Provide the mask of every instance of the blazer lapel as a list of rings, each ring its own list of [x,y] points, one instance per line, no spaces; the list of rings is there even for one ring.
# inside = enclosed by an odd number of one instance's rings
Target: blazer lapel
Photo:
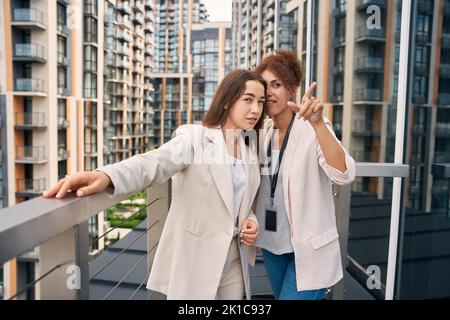
[[[305,124],[305,120],[301,119],[294,119],[294,123],[292,127],[287,146],[285,152],[283,162],[283,174],[284,182],[287,183],[290,175],[289,174],[291,168],[294,162],[294,155],[295,149],[298,144],[299,139],[301,135],[302,130]]]
[[[211,128],[206,128],[206,139],[204,151],[206,159],[214,181],[218,191],[221,196],[223,201],[231,216],[234,216],[233,209],[233,193],[232,174],[230,166],[226,161],[227,160],[226,155],[227,152],[223,135],[221,129]]]

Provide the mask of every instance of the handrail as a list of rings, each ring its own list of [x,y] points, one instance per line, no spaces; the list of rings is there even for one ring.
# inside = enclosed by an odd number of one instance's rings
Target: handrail
[[[103,192],[80,198],[73,196],[69,196],[63,199],[49,199],[40,197],[9,207],[0,210],[0,265],[28,250],[37,246],[69,229],[74,227],[102,211],[130,197],[134,194],[132,193],[115,197],[108,196],[107,192]]]

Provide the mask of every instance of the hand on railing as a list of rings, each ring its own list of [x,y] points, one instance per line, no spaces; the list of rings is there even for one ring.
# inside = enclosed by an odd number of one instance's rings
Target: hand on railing
[[[75,193],[79,197],[86,196],[95,193],[104,191],[108,186],[112,186],[112,183],[108,175],[100,171],[94,171],[90,172],[78,172],[70,176],[66,176],[66,177],[60,180],[51,188],[43,192],[43,196],[47,198],[54,197],[56,193],[56,198],[62,198],[66,196],[69,192]]]

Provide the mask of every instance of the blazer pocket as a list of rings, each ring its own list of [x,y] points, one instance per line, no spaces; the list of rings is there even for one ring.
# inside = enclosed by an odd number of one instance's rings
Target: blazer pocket
[[[192,230],[188,228],[177,223],[176,226],[179,230],[190,234],[191,235],[198,238],[201,238],[201,235],[199,233]]]
[[[338,237],[337,229],[336,228],[332,228],[310,239],[311,246],[316,250],[320,248],[337,239]]]

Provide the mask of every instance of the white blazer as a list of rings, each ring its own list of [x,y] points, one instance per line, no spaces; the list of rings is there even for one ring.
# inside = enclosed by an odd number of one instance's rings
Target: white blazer
[[[233,208],[233,191],[231,165],[223,162],[227,150],[221,129],[214,129],[196,125],[183,125],[177,129],[175,137],[157,149],[99,169],[110,177],[115,188],[113,196],[141,190],[154,183],[163,183],[172,177],[172,199],[170,209],[165,223],[147,284],[147,288],[166,294],[168,299],[215,299],[229,247],[235,230]],[[246,186],[238,218],[239,229],[246,218],[257,219],[250,210],[260,182],[259,164],[255,150],[246,146],[241,137],[239,144],[246,174]],[[250,296],[248,262],[254,263],[256,249],[240,245],[240,253],[247,300]]]
[[[283,159],[282,173],[285,207],[291,227],[291,240],[294,251],[296,272],[297,291],[312,290],[325,288],[335,285],[343,276],[341,258],[332,192],[332,183],[343,185],[351,183],[355,176],[355,163],[353,159],[343,147],[347,170],[342,172],[330,166],[326,161],[316,137],[314,129],[308,121],[295,119],[293,124]],[[263,150],[267,150],[270,138],[273,134],[274,126],[273,120],[268,118],[264,124],[264,133],[262,138]],[[325,120],[327,127],[338,142],[331,125],[328,119]],[[266,164],[265,151],[260,154]]]

